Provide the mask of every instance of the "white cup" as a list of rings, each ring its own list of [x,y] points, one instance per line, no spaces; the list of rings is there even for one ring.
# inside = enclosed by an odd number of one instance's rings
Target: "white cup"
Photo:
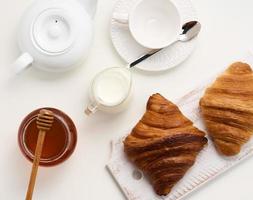
[[[124,110],[128,104],[131,95],[132,85],[132,78],[131,73],[128,68],[122,67],[113,67],[115,68],[110,68],[103,71],[96,75],[92,82],[90,89],[90,101],[85,111],[86,114],[89,115],[99,110],[110,113],[116,113]]]
[[[112,16],[117,22],[128,25],[132,35],[138,43],[145,47],[152,49],[158,49],[163,48],[173,43],[178,37],[180,33],[181,27],[181,23],[179,11],[171,0],[138,0],[129,13],[116,13]]]

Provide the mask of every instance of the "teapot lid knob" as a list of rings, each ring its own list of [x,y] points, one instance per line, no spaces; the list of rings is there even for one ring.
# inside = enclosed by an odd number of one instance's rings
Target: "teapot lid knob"
[[[62,9],[51,8],[45,10],[41,13],[37,17],[32,26],[32,34],[35,45],[37,47],[41,50],[49,54],[59,54],[64,52],[71,47],[74,42],[75,34],[75,28],[73,24],[70,16],[68,16],[66,12]]]

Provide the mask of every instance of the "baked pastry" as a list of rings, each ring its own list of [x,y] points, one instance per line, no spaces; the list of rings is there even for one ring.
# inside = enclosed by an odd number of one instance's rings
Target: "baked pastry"
[[[228,156],[232,156],[239,153],[242,145],[246,143],[249,140],[253,130],[253,75],[252,70],[248,64],[237,62],[233,64],[220,76],[216,80],[206,91],[200,102],[200,107],[202,115],[208,131],[218,151],[222,154]]]
[[[207,142],[204,132],[194,127],[192,122],[183,115],[178,108],[178,107],[163,97],[159,94],[155,94],[149,98],[147,105],[147,109],[143,117],[133,129],[130,135],[128,135],[124,141],[124,150],[128,158],[141,170],[146,174],[158,195],[167,195],[175,184],[182,178],[189,168],[193,165],[198,154]]]

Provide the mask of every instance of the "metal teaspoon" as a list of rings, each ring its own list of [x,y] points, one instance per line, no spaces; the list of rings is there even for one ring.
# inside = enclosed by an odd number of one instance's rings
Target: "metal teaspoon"
[[[177,40],[174,41],[171,45],[179,41],[184,42],[188,41],[192,39],[198,35],[201,29],[201,24],[197,21],[190,21],[186,23],[182,26],[182,32],[179,36]],[[152,50],[148,53],[144,55],[143,55],[133,62],[129,64],[128,65],[129,68],[131,68],[135,66],[153,55],[160,51],[164,49],[165,48],[160,48],[162,49],[154,49]]]

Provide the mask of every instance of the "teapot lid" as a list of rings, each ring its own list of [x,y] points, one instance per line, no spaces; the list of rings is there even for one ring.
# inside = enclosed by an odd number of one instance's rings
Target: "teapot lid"
[[[36,47],[40,50],[47,54],[61,54],[65,52],[70,49],[74,42],[76,37],[76,29],[75,24],[72,19],[64,9],[60,8],[48,8],[40,13],[35,19],[32,25],[31,29],[32,39]]]

